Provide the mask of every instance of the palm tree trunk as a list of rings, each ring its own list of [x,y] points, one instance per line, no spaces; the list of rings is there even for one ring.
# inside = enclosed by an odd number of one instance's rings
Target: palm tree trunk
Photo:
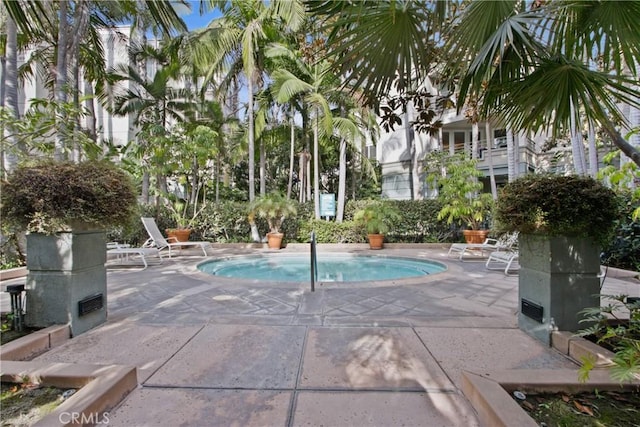
[[[307,179],[305,169],[306,171],[306,163],[305,159],[306,157],[306,153],[303,149],[303,151],[299,153],[299,165],[298,163],[299,171],[299,202],[304,204],[305,200],[305,184]]]
[[[489,121],[486,121],[485,124],[486,142],[487,146],[487,161],[489,169],[490,183],[491,191],[493,199],[496,200],[498,196],[495,175],[493,167],[493,155],[492,151],[493,143],[493,138],[490,138],[491,133],[491,129]]]
[[[575,119],[576,119],[574,110],[572,102],[571,104],[571,124],[570,122],[571,144],[573,157],[573,161],[576,174],[581,175],[581,176],[586,174],[586,169],[584,163],[584,146],[582,140],[582,134],[579,129]]]
[[[598,162],[598,156],[596,144],[595,131],[594,127],[592,122],[590,121],[588,125],[588,138],[589,156],[590,176],[595,178],[597,175],[599,167]]]
[[[295,131],[294,112],[294,108],[292,103],[290,107],[291,109],[291,115],[290,120],[291,124],[290,145],[290,152],[289,173],[287,191],[287,199],[290,199],[291,197],[293,183],[293,179],[295,148]]]
[[[339,179],[338,192],[337,205],[336,222],[340,223],[343,222],[344,216],[345,201],[346,191],[346,187],[347,147],[347,143],[345,139],[341,139],[340,142],[339,167]]]
[[[253,77],[249,76],[247,85],[248,95],[249,97],[247,110],[248,120],[248,170],[249,192],[249,202],[253,201],[255,198],[255,152],[254,129],[254,108]]]
[[[265,150],[264,137],[260,137],[260,147],[259,145],[260,154],[259,152],[260,158],[259,172],[260,178],[259,176],[260,182],[260,195],[263,196],[266,194],[266,155]]]
[[[414,149],[414,136],[410,122],[409,110],[410,106],[407,104],[404,114],[405,128],[406,148],[409,155],[408,181],[409,187],[410,199],[415,201],[414,186],[414,174],[413,172],[414,166],[413,166],[415,154]]]
[[[6,21],[6,26],[7,36],[5,48],[5,52],[6,60],[2,75],[3,84],[2,86],[4,93],[0,101],[10,112],[15,119],[19,119],[22,116],[19,110],[18,95],[17,44],[17,28],[15,23],[11,17],[7,14]],[[4,124],[2,131],[4,135],[1,152],[3,157],[0,166],[3,170],[3,174],[12,171],[16,166],[18,162],[18,157],[16,151],[20,150],[17,139],[11,129],[7,129]]]
[[[92,141],[97,143],[96,115],[94,105],[94,98],[93,100],[94,93],[92,83],[85,78],[84,83],[84,88],[83,92],[87,98],[84,103],[84,105],[86,112],[85,122],[87,131],[89,136]]]
[[[320,199],[319,168],[319,109],[315,107],[315,114],[314,137],[313,153],[314,173],[314,205],[315,219],[320,219],[320,208],[319,203]]]
[[[67,16],[68,0],[59,0],[59,19],[57,45],[57,54],[55,86],[55,99],[60,106],[67,102],[66,90],[67,78],[67,59],[68,21]],[[62,116],[57,118],[57,122],[58,130],[55,137],[54,156],[57,160],[61,160],[65,158],[66,143],[65,139],[66,123],[66,117]]]
[[[623,138],[619,131],[617,130],[615,125],[609,120],[605,121],[607,122],[601,123],[604,129],[612,140],[615,145],[628,157],[637,165],[640,166],[640,151],[639,151]]]
[[[478,156],[479,133],[479,127],[478,122],[473,121],[472,126],[472,149],[471,158],[475,160]]]

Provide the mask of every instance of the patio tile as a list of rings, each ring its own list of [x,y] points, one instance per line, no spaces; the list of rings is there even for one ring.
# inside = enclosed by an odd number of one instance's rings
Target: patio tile
[[[465,370],[480,374],[487,370],[540,368],[548,369],[565,368],[576,368],[575,364],[559,353],[517,329],[445,328],[418,328],[414,329],[438,362],[459,388],[461,384],[461,371]]]
[[[160,386],[238,388],[259,388],[282,389],[294,387],[301,357],[305,328],[300,326],[283,326],[277,327],[245,325],[207,325],[174,356],[148,380],[146,384]]]
[[[449,426],[453,427],[466,426],[470,427],[479,426],[473,410],[467,401],[457,393],[391,392],[298,392],[292,426],[324,425],[329,426],[366,426],[370,427],[407,426]]]
[[[141,382],[145,380],[198,332],[202,325],[194,326],[164,325],[147,325],[126,321],[114,323],[108,323],[74,338],[38,357],[34,360],[46,362],[135,365],[138,370],[138,380]]]
[[[360,389],[450,390],[454,387],[412,330],[407,328],[310,328],[307,339],[299,388]]]
[[[124,403],[109,415],[109,426],[137,427],[176,426],[206,426],[237,427],[286,425],[292,392],[260,391],[177,389],[143,388],[133,392]]]

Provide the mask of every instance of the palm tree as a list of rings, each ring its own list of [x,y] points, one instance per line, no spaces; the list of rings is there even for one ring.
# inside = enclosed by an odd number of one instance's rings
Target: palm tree
[[[458,98],[462,99],[468,92],[486,88],[482,112],[484,116],[495,116],[515,128],[535,131],[546,129],[556,134],[568,131],[575,132],[575,126],[581,122],[580,113],[588,121],[598,122],[609,135],[615,145],[640,166],[640,152],[624,140],[614,124],[626,122],[617,103],[640,105],[640,93],[632,84],[638,80],[636,67],[640,59],[640,32],[636,23],[640,16],[640,4],[636,2],[565,2],[559,1],[539,2],[505,1],[501,2],[474,2],[465,8],[449,38],[450,60],[465,63]]]
[[[287,103],[296,97],[301,96],[306,104],[311,107],[313,114],[313,145],[314,177],[314,206],[316,219],[320,219],[319,150],[320,127],[326,135],[331,135],[333,131],[333,115],[330,104],[330,98],[337,88],[337,82],[335,76],[330,73],[330,64],[325,61],[310,65],[299,59],[296,62],[297,70],[303,78],[286,69],[279,69],[272,73],[274,98],[277,102]],[[272,46],[269,54],[274,56],[281,55],[292,55],[285,46]]]
[[[166,192],[166,186],[163,171],[164,157],[156,158],[156,164],[149,165],[144,159],[148,159],[150,155],[149,150],[158,153],[164,153],[163,147],[154,147],[149,144],[150,140],[144,140],[144,136],[157,142],[162,141],[173,124],[181,122],[194,113],[194,104],[190,102],[191,92],[187,89],[173,89],[173,82],[180,77],[181,65],[176,56],[176,45],[167,44],[159,49],[148,46],[139,54],[141,57],[153,59],[163,66],[158,69],[152,79],[139,74],[137,66],[120,64],[116,68],[115,79],[122,81],[126,80],[131,82],[130,88],[123,93],[115,97],[112,112],[117,115],[132,115],[134,119],[134,125],[140,128],[139,136],[142,140],[135,149],[143,160],[142,165],[143,173],[150,172],[148,165],[159,174],[157,184],[161,192]]]
[[[101,51],[99,46],[95,45],[96,35],[95,28],[128,19],[137,12],[130,1],[122,0],[115,3],[90,2],[86,0],[71,2],[67,0],[57,2],[25,1],[2,2],[9,15],[21,32],[35,42],[45,45],[44,49],[49,49],[48,58],[42,57],[53,72],[51,90],[54,98],[61,104],[66,103],[70,70],[70,64],[79,63],[82,51],[80,44],[88,33],[89,39],[94,44],[91,50],[95,59],[95,54]],[[187,27],[174,10],[171,0],[140,0],[140,3],[163,35],[170,35],[174,30],[185,31]],[[57,157],[63,157],[62,147],[68,143],[64,139],[66,123],[59,123],[60,132],[56,135]],[[186,4],[184,0],[177,1]],[[104,61],[100,62],[104,67]]]
[[[254,110],[255,94],[262,84],[262,50],[270,35],[278,32],[277,28],[284,26],[296,28],[305,12],[298,1],[278,0],[266,3],[261,0],[209,0],[204,3],[210,7],[217,7],[222,13],[221,17],[212,21],[197,40],[203,45],[198,51],[200,64],[203,69],[208,69],[207,75],[211,79],[227,72],[227,81],[234,80],[240,71],[246,79],[248,97],[247,110],[247,127],[249,187],[249,200],[253,201],[255,197],[255,145]]]
[[[583,111],[585,119],[601,125],[617,147],[640,166],[640,152],[623,138],[614,124],[625,122],[617,104],[640,105],[640,92],[637,88],[637,66],[640,62],[640,3],[600,1],[582,2],[549,1],[545,2],[510,1],[477,1],[449,11],[459,11],[443,35],[446,41],[449,75],[458,80],[458,105],[460,109],[468,93],[484,93],[481,111],[481,117],[496,117],[513,128],[534,131],[546,128],[555,133],[566,132],[572,119],[580,123],[577,111]],[[397,83],[402,91],[414,75],[421,76],[430,72],[428,41],[435,41],[440,33],[433,31],[447,14],[446,6],[457,2],[424,2],[380,0],[373,2],[309,2],[309,8],[314,13],[327,18],[335,30],[328,40],[330,54],[337,56],[336,65],[349,72],[355,82],[373,96],[383,96]],[[393,74],[400,70],[399,81]]]

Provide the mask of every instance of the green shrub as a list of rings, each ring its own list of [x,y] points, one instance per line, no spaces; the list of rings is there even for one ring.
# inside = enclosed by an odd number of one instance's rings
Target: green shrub
[[[223,201],[218,203],[210,203],[197,218],[194,225],[195,238],[209,240],[222,243],[245,242],[251,242],[250,226],[247,220],[247,216],[249,208],[248,202],[227,201]],[[266,221],[258,219],[257,223],[260,228],[261,225],[266,228]]]
[[[311,231],[315,231],[316,235],[316,241],[319,243],[362,243],[366,242],[366,236],[356,225],[353,221],[348,221],[340,223],[334,221],[318,220],[312,219],[300,225],[299,232],[297,238],[298,242],[309,242]]]
[[[34,232],[51,233],[68,229],[79,223],[89,224],[105,228],[127,222],[136,213],[136,194],[130,178],[124,171],[107,161],[88,161],[80,163],[58,162],[47,160],[24,166],[20,166],[9,175],[7,182],[3,183],[1,212],[3,220],[13,226]]]
[[[620,201],[621,211],[622,213],[616,222],[616,226],[614,232],[614,237],[609,245],[603,248],[603,263],[609,266],[636,271],[640,271],[640,222],[633,219],[634,212],[638,209],[638,205],[631,194],[623,194],[618,196]]]
[[[620,382],[631,381],[640,377],[640,302],[629,302],[627,295],[601,295],[601,299],[610,302],[599,307],[587,308],[580,313],[585,317],[580,321],[592,324],[589,328],[579,331],[578,336],[593,337],[600,344],[615,352],[610,369],[611,377]],[[595,358],[584,357],[582,361],[582,365],[579,372],[581,381],[587,380],[590,372],[595,366]],[[620,317],[621,313],[628,313],[628,319],[625,315]]]
[[[597,181],[590,177],[548,175],[527,175],[506,185],[500,192],[495,213],[495,220],[502,231],[518,231],[523,233],[555,236],[559,235],[589,237],[603,246],[607,245],[619,216],[618,201],[614,192]]]

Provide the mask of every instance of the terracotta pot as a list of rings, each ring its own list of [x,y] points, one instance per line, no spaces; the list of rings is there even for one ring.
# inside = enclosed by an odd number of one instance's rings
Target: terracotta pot
[[[368,238],[370,247],[370,249],[377,250],[381,249],[383,248],[384,236],[383,234],[368,234]]]
[[[184,242],[189,241],[189,237],[192,230],[190,229],[166,229],[165,231],[168,237],[175,237],[178,242]]]
[[[483,243],[486,239],[489,233],[489,230],[463,230],[463,234],[467,243]]]
[[[267,233],[268,245],[269,249],[280,249],[282,245],[282,242],[284,235],[283,233],[279,233],[269,232],[271,233]]]

